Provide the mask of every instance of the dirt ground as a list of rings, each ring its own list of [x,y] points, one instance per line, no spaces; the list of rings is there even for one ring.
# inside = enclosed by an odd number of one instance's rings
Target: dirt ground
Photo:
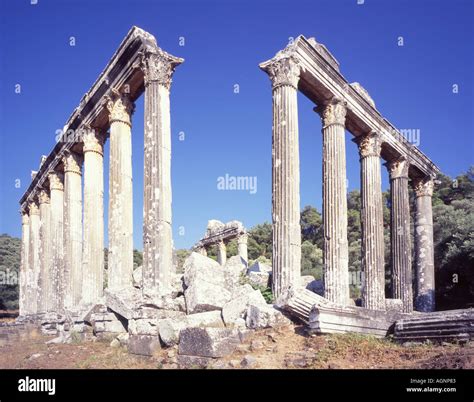
[[[474,347],[472,343],[466,345],[446,344],[440,345],[426,344],[407,346],[398,345],[390,340],[352,334],[316,336],[311,337],[304,335],[302,328],[297,326],[290,326],[279,330],[272,329],[257,331],[230,356],[214,361],[208,368],[283,368],[338,369],[417,368],[427,368],[470,369],[474,368]],[[125,347],[110,347],[111,339],[79,341],[71,344],[45,344],[50,338],[38,334],[33,337],[0,347],[0,368],[52,369],[57,368],[94,368],[177,369],[177,348],[162,349],[154,357],[142,357],[129,354]]]

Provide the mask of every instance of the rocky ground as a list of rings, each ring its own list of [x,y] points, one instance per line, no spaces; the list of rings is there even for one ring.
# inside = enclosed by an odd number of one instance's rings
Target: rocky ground
[[[351,334],[308,337],[299,326],[289,325],[280,329],[268,329],[255,331],[232,355],[215,361],[210,368],[273,368],[347,369],[360,368],[368,369],[387,368],[427,368],[470,369],[474,368],[474,347],[472,343],[464,346],[452,344],[434,345],[430,344],[401,346],[389,340]],[[21,340],[13,344],[0,347],[0,368],[28,368],[33,369],[74,368],[119,368],[174,369],[179,368],[177,364],[177,347],[159,350],[153,357],[142,357],[130,354],[122,346],[110,347],[110,339],[78,341],[68,344],[45,344],[50,338],[38,333],[25,340]]]

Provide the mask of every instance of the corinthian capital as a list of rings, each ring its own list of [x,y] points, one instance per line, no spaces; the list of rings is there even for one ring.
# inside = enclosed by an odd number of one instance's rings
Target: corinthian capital
[[[129,95],[125,93],[121,94],[117,91],[112,91],[111,95],[105,97],[105,101],[106,107],[109,113],[109,123],[117,122],[121,122],[131,126],[131,116],[134,110],[134,104],[130,99]]]
[[[408,174],[409,164],[406,158],[404,157],[400,157],[396,159],[388,162],[387,165],[388,170],[390,177],[391,180],[399,178],[408,178]]]
[[[64,171],[65,173],[70,172],[80,175],[82,174],[82,169],[81,171],[83,159],[82,155],[69,151],[65,155],[62,160],[64,165]]]
[[[434,183],[433,179],[429,178],[415,179],[413,182],[413,186],[415,193],[416,197],[428,196],[430,197],[433,195]]]
[[[272,83],[272,87],[275,88],[286,85],[290,86],[297,89],[298,83],[300,76],[300,67],[296,58],[296,57],[290,54],[279,52],[274,58],[266,62],[260,64],[260,68],[268,74]]]
[[[88,127],[84,127],[83,142],[83,153],[90,152],[94,152],[103,155],[104,136],[99,129],[95,128]]]
[[[176,67],[182,63],[184,59],[176,57],[158,48],[157,48],[155,52],[148,52],[141,55],[140,67],[144,74],[144,78],[145,86],[148,86],[152,82],[156,82],[159,84],[164,86],[169,90],[172,80],[172,76]]]
[[[62,173],[58,172],[50,172],[48,176],[50,187],[50,191],[54,190],[58,190],[63,191],[64,189],[64,177]]]
[[[322,120],[323,128],[333,124],[337,124],[345,126],[346,110],[346,102],[342,100],[334,97],[331,101],[326,104],[316,108],[314,110],[320,114]]]
[[[48,204],[50,203],[50,199],[49,192],[45,189],[40,190],[38,197],[39,203],[40,204]]]
[[[38,203],[34,200],[28,203],[29,214],[30,216],[35,215],[39,215],[39,208]]]
[[[371,132],[362,136],[358,142],[359,148],[360,157],[363,158],[370,156],[375,156],[380,157],[381,149],[381,140],[378,134],[374,132]]]

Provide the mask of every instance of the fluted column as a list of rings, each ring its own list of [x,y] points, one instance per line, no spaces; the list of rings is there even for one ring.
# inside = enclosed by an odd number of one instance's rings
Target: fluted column
[[[36,200],[28,203],[30,225],[29,226],[30,230],[29,237],[29,262],[27,279],[28,283],[27,301],[29,314],[34,314],[38,313],[38,305],[37,301],[38,297],[38,283],[40,268],[40,261],[39,246],[40,246],[39,231],[40,225],[39,208]]]
[[[196,251],[200,254],[204,256],[207,256],[207,251],[205,247],[201,247]]]
[[[362,137],[358,140],[361,168],[361,220],[362,242],[362,271],[364,275],[362,287],[362,302],[364,307],[371,309],[385,310],[385,284],[384,261],[384,244],[383,211],[380,158],[381,145],[379,136],[372,132]]]
[[[325,297],[329,300],[338,304],[347,305],[350,296],[349,289],[348,254],[347,223],[347,207],[345,135],[346,104],[335,97],[330,102],[315,109],[322,117],[323,155],[323,219],[324,241],[323,259],[324,269]]]
[[[103,165],[103,149],[104,135],[97,129],[93,129],[86,127],[83,138],[84,170],[83,174],[84,184],[84,227],[82,273],[82,302],[85,304],[97,303],[103,295],[104,277],[104,203],[103,196],[104,188]]]
[[[50,205],[50,200],[49,191],[42,189],[39,194],[40,224],[39,237],[40,235],[40,271],[38,283],[38,312],[45,312],[50,311],[52,306],[51,299],[52,292],[51,261],[51,244]]]
[[[391,237],[391,257],[392,297],[396,299],[401,299],[403,304],[403,311],[408,313],[413,310],[412,273],[410,232],[410,212],[408,186],[408,171],[409,163],[404,157],[388,162],[387,165],[390,177],[391,194],[391,225],[390,229]]]
[[[432,198],[434,183],[431,178],[414,180],[415,202],[415,248],[416,270],[416,286],[415,309],[418,311],[427,312],[435,310],[435,284],[434,261],[433,230],[432,203]]]
[[[298,285],[299,278],[301,273],[301,241],[300,218],[300,192],[299,151],[297,93],[300,70],[297,60],[291,55],[280,53],[273,59],[259,66],[268,73],[272,83],[273,118],[272,135],[272,221],[273,225],[272,288],[275,298],[279,298],[288,288]]]
[[[19,315],[24,316],[29,313],[28,309],[29,307],[27,303],[28,299],[27,294],[28,290],[27,281],[28,277],[29,261],[29,235],[30,231],[29,222],[29,216],[25,209],[21,211],[22,221],[21,253],[20,267],[19,282]]]
[[[63,279],[64,287],[64,308],[71,309],[78,305],[81,299],[82,287],[82,164],[83,160],[81,155],[69,151],[63,158],[64,170],[64,275]]]
[[[114,93],[107,103],[107,108],[109,112],[110,132],[109,190],[108,230],[109,242],[108,265],[108,289],[117,290],[132,286],[133,262],[133,203],[132,180],[132,152],[131,129],[131,116],[133,109],[133,105],[127,94]]]
[[[238,254],[241,258],[247,262],[248,262],[248,234],[246,233],[244,234],[239,236],[237,240],[238,246]]]
[[[217,245],[217,261],[220,265],[224,266],[227,260],[226,247],[226,246],[225,242],[221,240]]]
[[[145,114],[144,135],[144,194],[143,217],[143,294],[149,296],[163,295],[171,291],[173,267],[172,210],[171,171],[171,139],[170,116],[170,93],[171,77],[177,65],[181,64],[183,60],[170,55],[159,48],[154,52],[145,54],[142,59],[142,69],[144,73],[145,91],[144,110]]]
[[[64,227],[63,223],[64,217],[64,177],[62,172],[51,172],[48,176],[50,188],[50,209],[51,247],[51,284],[52,288],[51,301],[51,311],[60,312],[64,309],[64,283],[63,279],[64,275]]]

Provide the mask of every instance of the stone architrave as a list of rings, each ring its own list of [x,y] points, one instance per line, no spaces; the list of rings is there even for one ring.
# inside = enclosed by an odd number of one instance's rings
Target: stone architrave
[[[383,207],[381,183],[381,170],[380,161],[381,143],[380,138],[376,133],[372,132],[365,135],[358,140],[361,168],[361,216],[362,250],[361,259],[364,276],[362,286],[362,303],[365,308],[378,310],[385,310],[385,286],[384,253]]]
[[[301,242],[300,219],[300,192],[299,147],[297,90],[300,74],[299,62],[292,54],[281,52],[274,58],[261,64],[260,68],[268,74],[272,83],[273,120],[272,141],[272,221],[273,225],[272,282],[272,290],[276,299],[285,294],[286,290],[298,283],[301,272]]]
[[[52,279],[51,310],[55,312],[61,312],[64,307],[64,241],[64,227],[63,223],[64,217],[64,176],[62,172],[51,172],[48,176],[50,192],[50,222],[51,244],[51,277]]]
[[[326,104],[315,109],[322,117],[323,157],[323,217],[324,245],[323,256],[325,291],[325,297],[332,302],[344,305],[348,305],[349,297],[348,245],[347,234],[347,191],[345,143],[346,104],[338,98],[334,98]]]
[[[104,136],[99,129],[84,127],[85,132],[83,136],[84,172],[84,229],[82,271],[82,303],[89,304],[97,303],[103,295],[104,277],[104,205],[103,194],[104,190],[103,151]]]
[[[42,189],[38,195],[40,214],[40,228],[39,232],[40,240],[40,270],[38,284],[38,312],[43,313],[51,310],[52,279],[51,276],[51,233],[50,215],[51,215],[49,190]]]
[[[387,163],[388,170],[390,175],[391,197],[391,258],[390,256],[392,275],[392,298],[402,300],[403,308],[403,312],[410,313],[413,309],[412,272],[410,229],[410,211],[408,185],[408,172],[409,164],[406,158],[401,157]]]
[[[38,283],[40,268],[40,256],[39,252],[40,242],[39,234],[40,224],[40,216],[39,207],[37,201],[33,200],[28,203],[30,225],[29,226],[30,230],[29,239],[29,261],[27,275],[27,284],[28,288],[27,297],[27,301],[29,314],[38,314]]]
[[[163,295],[171,292],[173,268],[172,212],[171,165],[170,91],[172,76],[176,67],[184,61],[165,52],[160,49],[142,55],[141,66],[144,75],[145,95],[144,106],[145,110],[144,135],[144,199],[143,214],[144,218],[143,227],[143,294],[147,296]]]
[[[69,151],[63,158],[64,172],[64,275],[62,279],[64,288],[64,308],[71,309],[77,306],[81,300],[82,286],[82,170],[83,156]]]
[[[27,302],[28,301],[27,296],[28,289],[27,284],[29,261],[29,236],[30,232],[29,223],[30,221],[28,213],[25,209],[21,211],[22,223],[21,252],[20,272],[19,279],[19,315],[22,316],[29,314]]]
[[[133,198],[132,175],[132,152],[131,129],[131,116],[133,112],[134,106],[127,94],[121,94],[116,91],[112,91],[111,97],[107,98],[106,106],[109,113],[110,132],[109,193],[108,229],[109,242],[108,261],[108,289],[117,290],[132,286],[133,282]]]
[[[429,178],[414,180],[415,202],[415,252],[416,270],[415,281],[416,285],[415,308],[417,311],[428,312],[435,310],[435,285],[434,262],[433,229],[432,204],[432,198],[434,183],[433,179]]]

